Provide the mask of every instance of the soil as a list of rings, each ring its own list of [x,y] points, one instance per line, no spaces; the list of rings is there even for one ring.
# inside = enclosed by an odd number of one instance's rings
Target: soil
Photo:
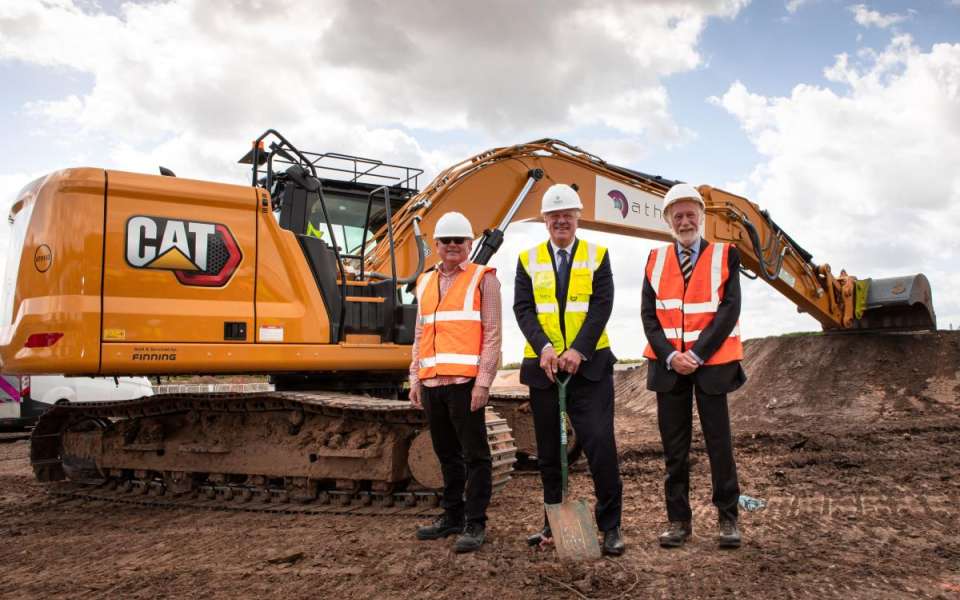
[[[852,336],[793,336],[749,341],[744,365],[751,379],[729,399],[742,492],[767,503],[761,511],[741,513],[742,548],[728,552],[717,549],[707,461],[701,438],[695,436],[693,454],[694,538],[681,550],[660,550],[655,540],[664,523],[661,490],[663,473],[653,398],[644,388],[644,367],[617,373],[617,428],[625,495],[623,527],[628,547],[625,557],[584,564],[559,564],[553,552],[527,548],[524,539],[542,523],[538,477],[519,472],[489,507],[488,542],[476,555],[454,555],[451,540],[418,543],[412,534],[419,521],[408,517],[299,515],[150,508],[53,497],[33,479],[28,460],[28,441],[0,443],[0,598],[336,597],[345,600],[365,598],[832,598],[960,598],[960,333],[942,332],[920,335]],[[591,481],[582,466],[573,473],[573,497],[592,498]]]

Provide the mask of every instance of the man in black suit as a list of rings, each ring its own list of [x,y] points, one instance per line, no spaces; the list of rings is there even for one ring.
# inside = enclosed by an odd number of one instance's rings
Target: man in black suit
[[[607,555],[622,555],[625,548],[620,529],[622,501],[622,490],[614,431],[613,365],[617,360],[610,349],[605,326],[612,312],[614,288],[607,249],[575,238],[582,204],[576,190],[565,184],[555,184],[544,193],[541,211],[551,239],[521,254],[516,273],[514,311],[520,328],[527,341],[520,374],[521,383],[529,385],[545,504],[561,503],[560,423],[556,375],[561,371],[572,374],[568,387],[567,411],[577,437],[587,457],[595,488],[597,525],[604,535],[602,550]],[[552,543],[552,533],[546,518],[543,530],[527,539],[530,546]]]
[[[692,429],[692,404],[694,394],[711,467],[713,500],[719,515],[719,546],[739,547],[741,539],[737,526],[739,489],[733,452],[726,394],[744,385],[746,377],[740,363],[742,352],[738,322],[740,312],[739,253],[734,246],[727,244],[709,244],[700,234],[704,216],[704,202],[696,188],[687,184],[676,184],[665,195],[664,214],[676,240],[671,246],[654,249],[648,259],[643,287],[641,313],[648,344],[644,353],[648,359],[647,388],[656,392],[659,428],[666,462],[665,496],[669,527],[658,539],[662,547],[680,547],[692,533],[689,499],[689,453]]]

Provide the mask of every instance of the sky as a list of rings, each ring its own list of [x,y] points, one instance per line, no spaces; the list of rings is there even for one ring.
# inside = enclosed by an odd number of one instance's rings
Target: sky
[[[23,0],[0,3],[0,120],[0,202],[5,211],[26,182],[60,168],[90,166],[154,173],[161,164],[188,178],[244,183],[249,173],[235,162],[260,131],[275,127],[302,148],[367,156],[426,169],[426,178],[482,150],[547,137],[560,138],[617,164],[670,178],[727,189],[756,201],[819,262],[861,277],[886,277],[923,272],[930,280],[940,328],[960,328],[960,271],[954,229],[960,221],[960,0],[847,2],[838,0],[514,1],[237,0],[209,1]],[[585,231],[580,237],[609,246],[617,298],[609,329],[614,352],[623,358],[639,358],[644,343],[639,316],[642,271],[635,259],[657,243]],[[819,324],[762,282],[745,281],[741,329],[745,338],[819,329]],[[518,252],[546,238],[542,223],[513,225],[494,263],[504,287],[504,359],[517,360],[523,339],[512,317],[513,276]],[[5,264],[9,225],[0,226],[0,265]]]

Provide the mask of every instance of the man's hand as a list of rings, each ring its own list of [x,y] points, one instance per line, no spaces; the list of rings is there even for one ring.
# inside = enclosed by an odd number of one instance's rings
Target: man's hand
[[[691,349],[683,353],[683,354],[689,358],[693,362],[695,366],[694,370],[702,366],[700,362]]]
[[[678,373],[682,375],[688,375],[694,372],[699,366],[699,364],[693,357],[686,353],[676,353],[671,362],[671,368]]]
[[[572,374],[576,373],[582,361],[581,353],[571,348],[562,353],[558,360],[558,369]]]
[[[472,413],[482,409],[487,404],[489,395],[489,388],[477,385],[474,385],[471,393],[471,402],[470,409]]]
[[[540,366],[545,372],[548,378],[551,382],[555,382],[555,375],[558,369],[558,358],[554,349],[552,346],[547,346],[541,351],[540,358]]]
[[[411,403],[415,408],[422,409],[422,401],[421,397],[422,389],[422,385],[419,381],[411,386],[409,394],[409,399]]]

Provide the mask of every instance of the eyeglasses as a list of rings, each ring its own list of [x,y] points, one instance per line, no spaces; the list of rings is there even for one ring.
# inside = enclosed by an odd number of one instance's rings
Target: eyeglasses
[[[456,245],[463,244],[467,238],[461,237],[452,237],[450,238],[438,238],[437,241],[442,244],[446,245],[453,244],[458,244]]]

